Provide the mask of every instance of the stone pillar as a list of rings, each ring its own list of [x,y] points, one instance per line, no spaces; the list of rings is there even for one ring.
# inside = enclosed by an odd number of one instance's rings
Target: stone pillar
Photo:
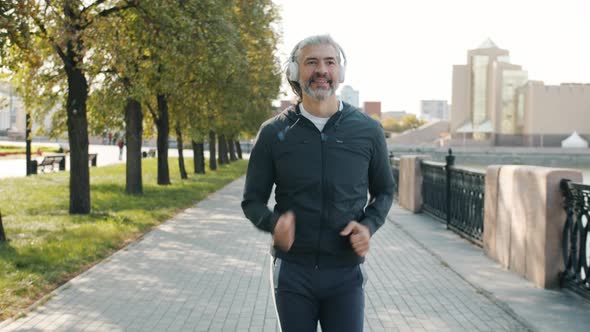
[[[491,258],[498,261],[498,256],[496,250],[496,228],[498,196],[499,196],[498,187],[498,179],[500,168],[502,166],[496,165],[487,166],[485,178],[484,211],[484,221],[483,244],[484,252]]]
[[[575,182],[582,182],[582,173],[576,170],[529,166],[504,165],[506,166],[489,166],[486,173],[486,194],[484,228],[484,251],[490,257],[500,262],[501,265],[525,277],[539,287],[553,288],[558,286],[558,273],[563,270],[562,243],[562,233],[565,221],[565,213],[562,206],[562,196],[559,189],[559,183],[562,178],[568,178]]]
[[[427,155],[407,155],[400,157],[400,169],[398,189],[399,197],[399,205],[402,207],[415,213],[420,212],[422,205],[422,176],[420,164],[420,160],[429,160],[431,157]]]

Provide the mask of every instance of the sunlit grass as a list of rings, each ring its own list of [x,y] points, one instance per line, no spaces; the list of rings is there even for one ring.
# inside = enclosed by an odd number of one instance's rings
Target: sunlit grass
[[[173,216],[180,211],[191,206],[245,173],[247,162],[243,160],[219,167],[217,171],[210,171],[205,175],[191,174],[187,180],[180,180],[177,158],[169,161],[172,186],[157,186],[157,172],[156,159],[143,159],[144,195],[125,195],[125,164],[91,169],[91,200],[92,212],[88,215],[69,215],[69,172],[63,172],[37,175],[25,178],[0,179],[0,209],[8,242],[0,245],[0,320],[14,315],[48,292],[141,235],[153,227]],[[187,159],[188,171],[192,170],[192,159]]]

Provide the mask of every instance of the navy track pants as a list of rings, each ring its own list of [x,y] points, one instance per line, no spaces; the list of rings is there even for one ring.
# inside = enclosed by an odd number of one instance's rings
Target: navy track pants
[[[364,284],[366,277],[362,265],[333,268],[318,268],[303,266],[278,259],[271,259],[271,278],[276,308],[282,331],[287,332],[316,332],[318,320],[323,332],[359,332],[363,331],[364,311]]]

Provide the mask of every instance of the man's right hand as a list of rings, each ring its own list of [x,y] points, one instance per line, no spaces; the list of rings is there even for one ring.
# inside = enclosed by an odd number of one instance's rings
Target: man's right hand
[[[294,242],[295,234],[295,216],[293,212],[287,211],[279,217],[275,225],[273,233],[273,245],[285,252],[289,251],[292,246]]]

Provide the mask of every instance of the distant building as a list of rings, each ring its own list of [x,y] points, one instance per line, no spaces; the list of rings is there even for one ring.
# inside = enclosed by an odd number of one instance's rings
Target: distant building
[[[26,118],[27,110],[23,101],[10,84],[4,82],[0,82],[0,132],[7,135],[11,139],[24,139],[26,134]],[[46,135],[53,126],[53,117],[55,112],[63,111],[63,104],[57,103],[45,116],[42,124],[34,121],[32,123],[32,132],[35,137],[42,137]]]
[[[512,146],[544,146],[559,147],[564,139],[576,132],[586,140],[590,140],[590,122],[588,118],[590,111],[590,84],[566,83],[556,86],[546,86],[542,81],[529,81],[527,72],[519,66],[509,63],[509,51],[498,48],[489,38],[477,49],[468,51],[468,64],[453,66],[453,85],[450,127],[453,139],[472,140],[471,144],[480,144],[476,141],[489,145]]]
[[[13,88],[8,83],[2,83],[0,86],[0,131],[4,132],[8,130],[15,132],[22,132],[24,134],[26,127],[26,112],[20,97],[15,92]]]
[[[436,120],[449,120],[449,106],[447,100],[421,100],[421,112],[420,114],[422,119],[429,121]]]
[[[408,115],[409,114],[405,111],[390,111],[386,112],[382,112],[381,116],[383,119],[388,118],[393,118],[398,121]]]
[[[478,140],[492,139],[494,133],[509,134],[514,134],[516,130],[513,126],[515,114],[514,91],[527,82],[528,74],[520,66],[509,63],[509,52],[496,46],[491,40],[489,38],[476,49],[468,51],[467,65],[453,65],[453,74],[452,106],[450,120],[452,133],[466,135],[470,138]]]
[[[364,106],[363,108],[365,113],[370,116],[375,116],[379,119],[381,119],[381,102],[378,102],[374,101],[372,102],[364,102]]]
[[[518,134],[516,138],[508,136],[501,136],[497,138],[498,143],[506,145],[521,143],[528,146],[561,146],[561,142],[575,132],[585,139],[590,141],[590,84],[564,83],[558,86],[549,86],[539,81],[529,81],[527,84],[517,89],[515,106],[516,110],[513,126]]]
[[[294,101],[290,100],[280,100],[280,104],[278,106],[274,106],[274,104],[271,109],[271,117],[275,116],[279,114],[284,110],[294,104]]]
[[[344,102],[351,104],[352,106],[359,107],[359,92],[358,90],[354,90],[351,86],[347,85],[346,85],[342,87],[342,89],[339,98],[340,99]]]

